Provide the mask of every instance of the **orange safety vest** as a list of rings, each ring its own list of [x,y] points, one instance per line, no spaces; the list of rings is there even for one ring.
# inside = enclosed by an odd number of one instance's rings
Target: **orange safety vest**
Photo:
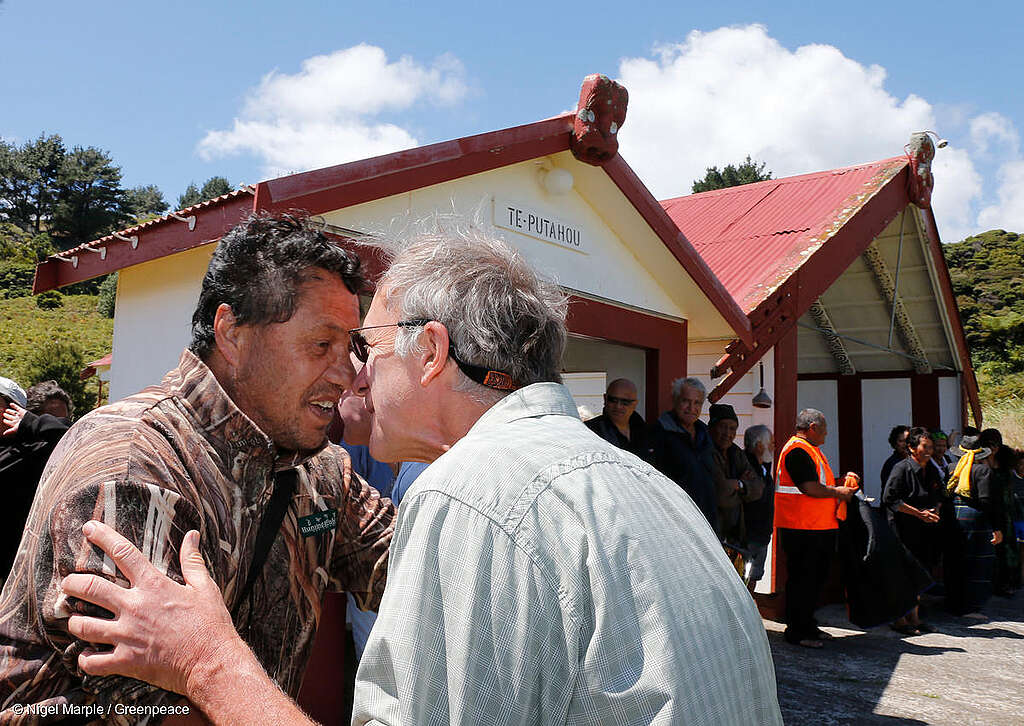
[[[785,459],[789,452],[796,448],[805,450],[814,462],[819,474],[819,482],[825,486],[836,487],[835,477],[823,453],[804,438],[794,435],[783,448],[778,460],[776,480],[774,526],[778,528],[809,530],[822,530],[837,529],[839,520],[845,520],[846,511],[845,502],[830,498],[815,498],[802,493],[785,468]]]

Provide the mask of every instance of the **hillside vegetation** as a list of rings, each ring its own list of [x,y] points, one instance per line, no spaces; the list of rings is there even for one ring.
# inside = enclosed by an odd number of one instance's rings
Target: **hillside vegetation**
[[[59,297],[64,305],[49,309],[40,309],[34,296],[0,299],[0,375],[12,378],[26,387],[37,382],[32,371],[32,355],[59,342],[70,343],[80,352],[86,364],[109,353],[112,345],[113,320],[97,313],[98,295],[68,295]],[[96,382],[92,378],[87,384],[88,391],[92,393],[91,405],[95,405]],[[79,410],[76,415],[84,414],[87,410]]]
[[[992,230],[944,247],[974,366],[979,379],[986,426],[1000,427],[1008,441],[1018,446],[1024,445],[1024,235],[1002,230]]]

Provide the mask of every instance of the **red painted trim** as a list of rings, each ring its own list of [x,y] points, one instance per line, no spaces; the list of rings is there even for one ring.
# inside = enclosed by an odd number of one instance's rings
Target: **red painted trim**
[[[754,339],[750,320],[692,245],[675,224],[661,205],[620,155],[616,156],[602,167],[609,177],[637,210],[677,260],[725,319],[743,342],[753,346]]]
[[[922,210],[921,216],[923,220],[929,249],[936,269],[941,294],[953,331],[954,341],[963,371],[963,383],[977,427],[981,427],[982,413],[977,380],[972,365],[962,321],[953,290],[948,268],[938,233],[934,215],[931,209]]]
[[[709,402],[715,403],[761,359],[765,351],[771,348],[782,336],[795,327],[799,317],[794,311],[794,303],[795,297],[789,289],[793,281],[787,281],[778,292],[769,298],[770,307],[761,308],[751,314],[756,342],[753,350],[741,341],[734,340],[726,348],[726,353],[716,364],[714,368],[729,371],[728,376],[718,383],[708,396]]]
[[[794,432],[797,413],[797,396],[798,344],[797,330],[795,326],[778,340],[774,347],[774,415],[773,432],[776,445],[776,452],[779,452]],[[779,592],[786,573],[784,564],[780,560],[783,551],[777,545],[777,529],[772,539],[772,574],[771,587],[773,592]]]
[[[839,413],[837,424],[839,443],[839,467],[842,472],[852,471],[863,473],[863,413],[861,379],[856,376],[840,376],[837,380],[837,409]],[[808,380],[801,375],[798,380]]]
[[[654,349],[647,349],[645,359],[645,404],[646,420],[650,422],[655,420],[663,409],[659,393],[666,388],[661,378],[660,350]]]
[[[107,251],[105,260],[101,260],[99,253],[78,251],[78,267],[51,257],[37,265],[33,289],[35,293],[64,286],[214,242],[253,211],[253,197],[246,194],[228,199],[221,204],[191,211],[197,219],[194,231],[190,232],[185,223],[172,218],[131,233],[139,238],[137,249],[132,249],[130,243],[119,240],[104,243]]]
[[[335,210],[487,171],[569,149],[573,115],[569,114],[535,123],[439,143],[381,156],[283,177],[258,184],[256,191],[258,209],[270,211],[302,209],[314,214]]]
[[[916,374],[912,371],[901,370],[899,371],[884,371],[864,372],[858,373],[852,376],[846,376],[836,373],[803,373],[798,376],[799,380],[842,380],[846,378],[855,378],[860,380],[877,379],[913,378]],[[955,371],[942,370],[940,371],[934,371],[931,375],[938,377],[955,377],[959,374]]]
[[[934,374],[919,374],[910,377],[912,412],[912,426],[923,426],[931,429],[940,428],[941,422],[939,391],[939,378]]]
[[[646,384],[647,397],[645,402],[648,421],[671,406],[671,380],[686,375],[687,331],[685,322],[672,321],[602,302],[571,295],[567,323],[569,331],[575,334],[648,350],[648,366]],[[657,354],[656,372],[652,373],[650,364],[652,352]]]
[[[870,200],[807,260],[796,272],[797,284],[797,311],[800,316],[830,287],[888,226],[908,204],[907,188],[908,168],[905,167],[878,190]]]

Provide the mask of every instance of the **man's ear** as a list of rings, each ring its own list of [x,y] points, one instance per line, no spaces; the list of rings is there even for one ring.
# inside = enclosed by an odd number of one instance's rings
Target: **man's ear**
[[[217,308],[213,325],[217,350],[227,363],[233,368],[237,368],[241,359],[241,350],[244,342],[245,332],[238,322],[230,306],[222,302]]]
[[[444,325],[436,321],[432,321],[425,324],[421,342],[424,350],[420,355],[420,361],[422,369],[420,381],[421,385],[425,387],[442,374],[449,359],[449,349],[450,341],[447,329]]]

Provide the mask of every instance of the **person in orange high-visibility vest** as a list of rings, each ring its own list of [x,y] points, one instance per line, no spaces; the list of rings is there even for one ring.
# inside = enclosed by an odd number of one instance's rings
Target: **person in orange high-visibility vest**
[[[835,548],[839,520],[845,518],[846,504],[858,487],[838,485],[821,447],[827,436],[827,423],[823,413],[814,409],[804,409],[797,416],[796,433],[785,445],[779,454],[776,481],[774,522],[786,560],[787,578],[785,589],[785,640],[792,644],[813,648],[822,648],[822,641],[833,637],[819,628],[814,613],[821,590],[827,577],[832,554]],[[846,476],[853,482],[859,482],[858,475],[851,473]]]

